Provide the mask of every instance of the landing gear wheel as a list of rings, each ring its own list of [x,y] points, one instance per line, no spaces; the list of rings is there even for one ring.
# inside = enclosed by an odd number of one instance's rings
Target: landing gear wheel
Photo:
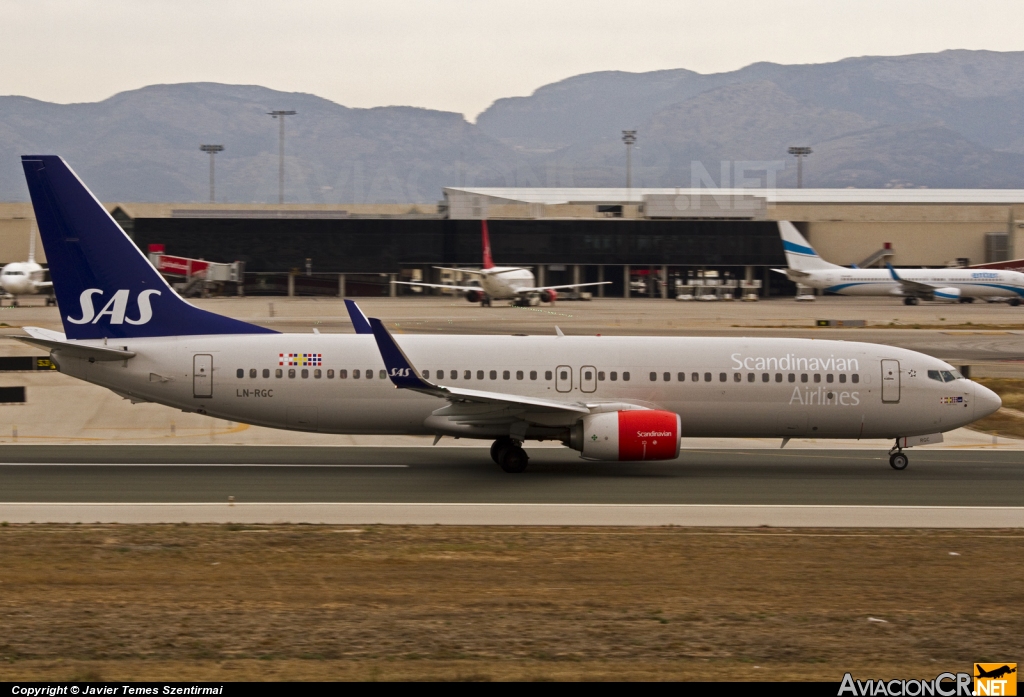
[[[499,456],[499,464],[504,472],[511,473],[522,473],[527,467],[529,458],[523,449],[518,445],[513,445],[504,449]]]
[[[905,470],[909,463],[909,459],[903,452],[898,452],[890,455],[889,461],[892,468],[896,470]]]
[[[482,299],[481,300],[481,306],[484,307],[490,307],[491,305],[491,299],[488,295],[484,295]]]
[[[1009,300],[1009,305],[1016,307],[1020,305],[1022,301],[1018,298],[1013,298]]]
[[[904,304],[908,306],[915,306],[919,304],[919,299],[915,297],[908,297],[904,299]]]
[[[490,449],[490,455],[492,459],[496,464],[500,464],[500,456],[503,450],[515,445],[514,441],[509,437],[504,437],[502,438],[498,438],[492,445]]]

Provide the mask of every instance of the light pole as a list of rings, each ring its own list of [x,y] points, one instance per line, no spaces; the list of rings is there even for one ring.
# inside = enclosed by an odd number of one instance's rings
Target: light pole
[[[802,161],[805,156],[812,154],[812,150],[811,147],[803,146],[793,146],[788,148],[788,153],[797,157],[797,188],[802,188]]]
[[[210,194],[210,203],[215,203],[215,155],[224,150],[224,145],[210,145],[204,144],[200,146],[200,150],[209,154],[210,158],[209,184]]]
[[[626,146],[626,185],[627,191],[631,190],[631,154],[632,146],[636,143],[637,137],[637,130],[622,130],[622,140]]]
[[[285,116],[295,115],[298,112],[291,110],[276,110],[268,113],[271,117],[279,120],[279,204],[284,204],[284,168]]]

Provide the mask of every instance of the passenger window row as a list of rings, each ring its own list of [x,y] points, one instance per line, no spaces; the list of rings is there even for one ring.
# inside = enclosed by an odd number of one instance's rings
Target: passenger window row
[[[288,368],[286,377],[291,378],[299,377],[304,378],[309,378],[312,371],[312,378],[318,379],[325,377],[330,380],[335,378],[335,369],[324,370],[318,368],[311,371],[307,368],[303,368],[298,371],[294,368]],[[358,379],[362,376],[368,379],[374,379],[374,369],[363,370],[355,369],[351,371],[353,379]],[[341,369],[337,371],[337,378],[344,379],[349,378],[349,370]],[[284,378],[285,370],[277,367],[274,371],[274,378]],[[259,374],[256,368],[248,369],[248,378],[257,378]],[[245,369],[239,368],[236,372],[236,378],[245,378],[246,373]],[[271,369],[262,369],[262,378],[271,378]],[[379,379],[387,379],[387,372],[381,368],[378,372]]]
[[[774,373],[774,382],[781,383],[784,379],[790,383],[797,382],[797,374],[793,373],[785,374],[785,379],[783,373]],[[822,374],[813,374],[801,373],[798,380],[802,383],[806,383],[810,380],[816,383],[822,382]],[[761,382],[767,383],[772,381],[772,373],[761,373]],[[679,382],[684,382],[688,379],[686,372],[678,372],[675,379]],[[701,373],[693,372],[690,376],[690,382],[701,382]],[[752,383],[757,381],[757,373],[746,373],[746,381]],[[728,382],[728,373],[721,371],[718,375],[718,382]],[[824,375],[826,383],[833,383],[836,379],[836,375],[830,373]],[[704,372],[703,377],[703,382],[713,382],[713,374],[709,372]],[[662,372],[661,381],[671,381],[673,375],[669,372]],[[740,383],[743,379],[743,373],[733,373],[733,382]],[[649,379],[653,382],[658,381],[660,375],[652,370],[649,374]],[[859,374],[852,374],[848,377],[851,383],[859,383]],[[847,374],[838,374],[838,383],[847,383]],[[929,377],[932,377],[930,373],[938,371],[929,371]]]
[[[497,370],[476,370],[475,374],[476,380],[497,380],[499,375]],[[374,379],[374,369],[362,370],[354,368],[351,372],[352,379]],[[335,369],[322,370],[318,368],[312,370],[312,378],[317,379],[324,377],[328,379],[335,379]],[[304,368],[298,370],[291,368],[287,370],[287,378],[309,378],[311,370]],[[349,369],[339,369],[336,374],[339,379],[349,379]],[[459,370],[451,370],[446,372],[449,380],[459,380]],[[462,380],[473,380],[474,371],[465,369],[462,373]],[[437,380],[445,380],[446,370],[437,370],[432,372]],[[512,380],[512,371],[505,370],[500,372],[502,380]],[[256,368],[250,368],[247,376],[254,379],[261,375]],[[526,380],[526,371],[515,371],[515,380]],[[534,370],[528,372],[529,380],[536,381],[539,377],[538,371]],[[246,375],[246,370],[239,367],[236,371],[236,378],[243,379]],[[545,381],[551,381],[554,377],[553,371],[548,370],[543,373]],[[617,381],[620,377],[618,371],[611,371],[608,375],[611,381]],[[279,368],[274,371],[274,378],[282,378],[286,374],[283,369]],[[271,369],[262,369],[262,378],[271,378]],[[431,378],[432,370],[423,370],[422,375],[426,380]],[[378,379],[387,379],[387,372],[381,368]],[[621,373],[623,381],[630,381],[630,372]],[[560,380],[568,380],[568,371],[561,371]],[[605,372],[599,371],[596,378],[601,381],[605,380]],[[592,379],[592,374],[588,370],[586,379]]]

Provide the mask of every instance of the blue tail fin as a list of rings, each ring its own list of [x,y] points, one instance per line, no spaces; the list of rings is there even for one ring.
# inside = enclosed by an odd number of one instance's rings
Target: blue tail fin
[[[66,335],[70,339],[120,338],[193,335],[277,333],[271,330],[201,310],[184,301],[164,280],[98,201],[59,156],[22,156],[22,162]]]

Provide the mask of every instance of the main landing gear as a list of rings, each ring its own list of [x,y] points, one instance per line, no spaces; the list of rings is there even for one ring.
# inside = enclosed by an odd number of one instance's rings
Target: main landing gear
[[[490,452],[492,458],[506,473],[521,473],[526,469],[529,459],[525,451],[521,446],[521,442],[509,437],[503,437],[498,439],[492,444]]]
[[[919,298],[911,296],[904,298],[904,304],[908,306],[914,306],[919,304]]]
[[[891,467],[896,470],[902,470],[906,469],[909,463],[909,457],[903,453],[902,449],[899,445],[899,438],[896,443],[889,451],[889,462]]]

